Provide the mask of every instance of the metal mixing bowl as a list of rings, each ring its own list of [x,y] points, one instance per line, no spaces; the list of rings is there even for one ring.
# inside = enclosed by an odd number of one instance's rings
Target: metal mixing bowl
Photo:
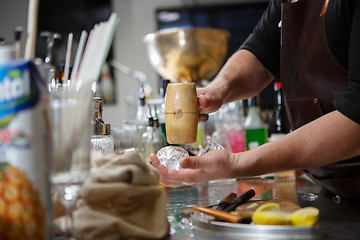
[[[144,43],[146,44],[148,57],[150,62],[153,67],[164,79],[168,79],[173,82],[191,82],[198,83],[202,80],[211,78],[219,69],[223,63],[228,49],[228,41],[229,33],[223,30],[212,28],[171,28],[147,34],[144,38]]]

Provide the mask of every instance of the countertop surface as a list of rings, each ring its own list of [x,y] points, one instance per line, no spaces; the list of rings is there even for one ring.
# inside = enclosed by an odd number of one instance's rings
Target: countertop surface
[[[169,220],[171,227],[169,239],[173,240],[182,239],[220,239],[224,240],[229,239],[260,239],[264,240],[271,239],[335,239],[339,240],[354,239],[360,239],[360,206],[339,197],[331,194],[314,183],[303,174],[292,181],[275,181],[273,177],[244,179],[219,180],[200,185],[175,188],[168,188],[167,193]],[[318,208],[320,211],[318,227],[302,229],[285,225],[285,228],[277,227],[264,228],[258,225],[248,225],[234,226],[234,224],[225,224],[225,226],[215,226],[207,221],[198,221],[192,214],[183,212],[183,210],[192,210],[192,206],[207,206],[216,204],[231,192],[238,194],[244,193],[251,188],[255,190],[256,195],[250,200],[270,200],[274,199],[285,200],[289,200],[297,203],[302,207],[312,206]]]

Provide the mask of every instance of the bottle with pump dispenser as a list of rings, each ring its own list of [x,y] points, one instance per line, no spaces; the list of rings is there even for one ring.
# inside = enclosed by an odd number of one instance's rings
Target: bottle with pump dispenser
[[[154,117],[150,115],[148,118],[148,121],[146,129],[142,137],[142,149],[143,157],[148,164],[150,161],[149,155],[153,153],[156,154],[158,150],[159,150],[167,145],[165,136],[161,131],[160,125],[157,116]],[[151,115],[151,110],[150,113]]]
[[[100,97],[94,97],[95,106],[94,111],[94,116],[92,122],[93,130],[93,134],[91,138],[91,149],[100,152],[105,155],[114,151],[114,140],[112,136],[111,135],[111,128],[110,124],[108,124],[104,123],[102,116],[102,111],[103,99]]]

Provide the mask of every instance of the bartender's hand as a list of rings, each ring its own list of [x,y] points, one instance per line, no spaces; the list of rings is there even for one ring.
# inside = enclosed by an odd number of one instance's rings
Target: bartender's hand
[[[202,88],[197,88],[197,94],[199,106],[199,110],[201,114],[208,114],[217,111],[223,104],[223,98],[219,93],[219,91],[216,91],[217,90],[210,86],[212,85]]]
[[[202,156],[193,156],[182,159],[180,165],[182,169],[180,171],[172,170],[168,170],[165,166],[161,164],[157,157],[153,153],[150,157],[153,166],[159,170],[160,176],[160,182],[164,185],[170,187],[174,187],[182,185],[188,185],[205,182],[211,180],[226,178],[232,178],[236,177],[233,170],[235,169],[234,162],[230,160],[230,155],[233,154],[223,150],[213,150]]]

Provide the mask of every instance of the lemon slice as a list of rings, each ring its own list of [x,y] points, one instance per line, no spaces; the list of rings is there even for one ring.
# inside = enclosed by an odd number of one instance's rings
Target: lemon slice
[[[252,216],[252,221],[254,224],[267,225],[284,225],[288,224],[289,220],[289,218],[288,214],[282,211],[281,210],[279,204],[274,202],[264,204],[256,209]]]
[[[316,224],[318,220],[319,215],[319,211],[317,208],[313,207],[304,207],[306,208],[302,208],[290,214],[290,221],[291,225],[298,226],[312,226]]]

